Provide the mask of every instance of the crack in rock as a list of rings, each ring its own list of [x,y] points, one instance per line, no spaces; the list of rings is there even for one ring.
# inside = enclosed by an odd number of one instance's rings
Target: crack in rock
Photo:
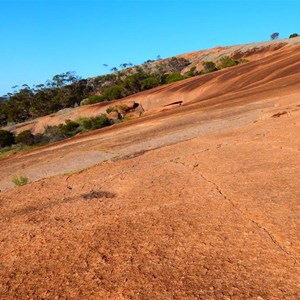
[[[229,198],[225,195],[220,187],[214,182],[210,180],[203,175],[203,173],[197,172],[198,175],[204,180],[215,188],[215,189],[220,195],[223,199],[230,203],[231,206],[238,211],[249,221],[257,227],[266,234],[275,246],[276,246],[282,251],[289,256],[290,256],[294,259],[295,263],[299,263],[298,259],[290,252],[283,247],[276,239],[272,233],[270,232],[264,227],[256,221],[252,219],[242,210]],[[183,166],[190,169],[194,172],[194,170],[200,165],[198,164],[191,166],[177,160],[172,160],[171,162],[182,165]]]

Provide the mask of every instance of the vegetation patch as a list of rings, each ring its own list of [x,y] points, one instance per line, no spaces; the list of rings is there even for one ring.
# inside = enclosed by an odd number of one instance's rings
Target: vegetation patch
[[[57,126],[47,126],[43,133],[33,135],[30,130],[26,130],[20,133],[16,136],[11,132],[3,130],[0,130],[0,158],[20,152],[27,151],[37,147],[62,140],[73,136],[79,133],[97,129],[112,125],[107,116],[108,115],[103,114],[98,116],[87,118],[89,117],[82,117],[75,121],[70,120],[66,120],[65,123],[61,124]]]
[[[0,130],[0,148],[10,146],[15,143],[15,138],[13,133],[9,131],[4,130]]]
[[[18,145],[19,143],[24,145],[28,145],[29,146],[34,144],[34,136],[31,132],[30,130],[26,130],[21,132],[16,136],[15,141]]]
[[[42,116],[51,114],[63,109],[80,105],[92,104],[105,101],[109,101],[123,98],[148,89],[182,80],[191,77],[215,71],[219,69],[236,65],[242,62],[231,57],[225,56],[220,59],[216,64],[212,62],[206,62],[202,64],[204,68],[202,72],[198,72],[195,66],[191,67],[188,71],[182,74],[183,69],[192,64],[187,59],[180,57],[174,57],[162,60],[158,55],[157,60],[148,60],[140,66],[134,66],[130,63],[126,63],[120,64],[121,71],[115,67],[111,68],[112,74],[108,74],[89,79],[82,79],[73,72],[68,72],[56,75],[44,84],[37,84],[32,88],[25,84],[20,87],[14,86],[15,91],[0,98],[0,126],[27,121]],[[76,128],[70,131],[67,127],[75,124],[65,124],[59,129],[69,136],[76,134]],[[31,142],[30,133],[22,140],[27,144]],[[1,142],[1,133],[0,135],[0,144]]]
[[[12,181],[15,185],[16,186],[23,186],[29,183],[29,178],[27,176],[19,175],[15,175],[12,180]]]
[[[224,57],[221,57],[217,63],[217,68],[219,69],[226,68],[238,65],[239,63],[240,62],[232,57],[226,56],[222,56]]]

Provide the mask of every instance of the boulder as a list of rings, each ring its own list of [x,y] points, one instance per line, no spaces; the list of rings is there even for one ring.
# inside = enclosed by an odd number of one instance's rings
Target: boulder
[[[125,103],[127,106],[129,110],[133,109],[137,106],[139,105],[134,101],[132,100],[133,101],[129,101]]]
[[[117,111],[113,111],[108,114],[108,119],[111,121],[115,121],[120,119],[120,115]]]

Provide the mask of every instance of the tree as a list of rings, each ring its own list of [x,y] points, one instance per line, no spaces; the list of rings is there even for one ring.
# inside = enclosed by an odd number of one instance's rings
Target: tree
[[[127,63],[123,63],[121,65],[120,63],[120,67],[123,69],[126,69],[128,65]]]
[[[289,38],[294,38],[300,36],[296,33],[294,33],[290,35]]]
[[[6,125],[7,121],[7,109],[6,102],[4,98],[0,97],[0,126],[2,126]]]
[[[271,37],[272,40],[278,39],[279,35],[279,33],[275,32],[273,33],[272,33],[270,37]]]
[[[59,88],[68,84],[73,84],[79,81],[81,79],[72,71],[68,71],[68,72],[60,74],[53,76],[52,81],[52,86],[56,88]]]
[[[114,67],[109,70],[112,72],[117,72],[119,70],[115,67]]]
[[[167,61],[169,71],[172,72],[178,72],[182,70],[184,68],[190,64],[190,63],[187,59],[180,57],[181,58],[173,57]]]
[[[110,87],[104,89],[102,95],[103,99],[108,100],[112,100],[119,99],[123,97],[123,89],[124,89],[122,85],[118,85]]]
[[[129,94],[138,92],[142,90],[141,85],[142,79],[143,81],[146,77],[146,74],[143,72],[138,72],[136,73],[135,73],[126,77],[124,81],[124,87],[128,93]]]

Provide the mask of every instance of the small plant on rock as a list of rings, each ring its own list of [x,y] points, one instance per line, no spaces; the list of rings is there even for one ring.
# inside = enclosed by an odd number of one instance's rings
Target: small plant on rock
[[[218,70],[215,63],[211,61],[206,61],[202,63],[203,67],[203,73],[208,73]]]
[[[29,178],[27,176],[19,175],[21,176],[15,175],[12,180],[12,181],[15,185],[16,186],[23,186],[29,183]]]
[[[239,61],[236,60],[232,57],[226,56],[224,56],[220,58],[218,62],[217,68],[219,69],[231,67],[239,64]]]
[[[113,106],[109,106],[106,110],[107,115],[108,114],[112,112],[117,111],[117,110],[116,106],[112,107]]]

